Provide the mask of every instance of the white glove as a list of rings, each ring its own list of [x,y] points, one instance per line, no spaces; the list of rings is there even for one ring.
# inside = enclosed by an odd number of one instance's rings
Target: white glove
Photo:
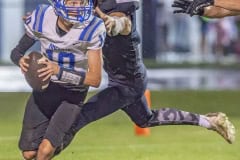
[[[107,15],[106,14],[103,18],[107,32],[107,33],[109,36],[113,36],[113,32],[112,34],[113,29],[113,27],[114,29],[116,25],[116,21],[115,18]]]
[[[124,35],[128,35],[131,31],[131,21],[126,17],[118,17],[105,15],[103,18],[107,32],[108,35],[111,36],[115,36],[119,34]]]

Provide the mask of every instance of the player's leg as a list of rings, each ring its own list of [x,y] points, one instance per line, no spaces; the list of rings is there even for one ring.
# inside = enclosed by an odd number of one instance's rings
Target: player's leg
[[[142,95],[143,94],[146,87],[147,80],[146,75],[146,71],[143,65],[142,68],[142,73],[144,73],[137,77],[139,78],[129,80],[129,81],[125,80],[123,83],[118,82],[122,80],[111,78],[116,76],[116,75],[108,77],[108,87],[98,93],[89,99],[84,105],[82,109],[79,117],[74,128],[76,132],[88,124],[111,114],[119,109],[123,108],[132,104],[137,100],[134,99],[139,99]]]
[[[133,96],[125,96],[123,93],[125,89],[128,93],[132,92],[127,88],[119,86],[115,86],[113,87],[109,87],[101,91],[92,97],[86,102],[82,108],[80,115],[78,117],[75,128],[76,131],[82,128],[88,124],[92,122],[102,118],[128,105],[134,102],[134,98],[131,97]]]
[[[78,130],[79,130],[88,124],[92,122],[102,118],[118,110],[119,109],[124,107],[134,102],[135,99],[130,96],[125,96],[124,92],[126,92],[129,94],[131,94],[130,88],[123,87],[119,86],[113,86],[115,87],[111,87],[107,88],[90,98],[87,103],[85,103],[81,110],[79,115],[78,116],[77,120],[70,130],[66,133],[63,139],[62,144],[61,146],[56,147],[54,154],[55,155],[59,154],[62,150],[68,146],[73,139]]]
[[[19,142],[19,147],[22,152],[24,159],[29,160],[33,159],[36,157],[39,144],[40,144],[44,135],[49,122],[48,118],[41,112],[36,104],[32,95],[31,96],[28,101],[25,111],[22,130]]]
[[[135,101],[137,102],[123,109],[130,117],[132,120],[134,122],[141,127],[150,127],[162,125],[193,125],[205,127],[205,128],[217,131],[220,135],[224,137],[231,144],[234,140],[235,135],[235,131],[234,127],[230,121],[228,119],[225,114],[221,113],[210,114],[206,115],[202,115],[194,113],[184,111],[172,108],[162,108],[158,110],[150,110],[147,106],[145,97],[143,96],[141,100]]]
[[[38,106],[42,113],[50,119],[60,105],[61,103],[61,92],[63,91],[58,84],[57,84],[50,82],[48,88],[46,89],[42,92],[33,92],[34,100],[35,102]]]
[[[49,123],[49,120],[52,115],[60,104],[60,98],[59,94],[57,95],[54,93],[61,93],[58,86],[52,83],[50,83],[48,88],[42,92],[33,92],[27,104],[27,105],[24,117],[23,126],[22,132],[19,144],[20,149],[23,151],[23,156],[27,159],[31,159],[37,155],[37,152],[40,144],[44,136]]]
[[[180,124],[185,125],[183,124],[190,125],[198,125],[199,123],[200,115],[175,109],[173,108],[162,108],[158,110],[150,110],[147,105],[146,100],[144,96],[142,96],[142,98],[138,100],[133,104],[123,109],[130,117],[133,121],[138,123],[136,124],[140,126],[141,127],[151,127],[161,125],[171,125]],[[207,125],[209,124],[208,122]]]
[[[55,148],[61,145],[64,135],[72,125],[75,120],[76,115],[79,113],[84,100],[87,94],[87,90],[81,91],[73,91],[65,88],[55,83],[50,83],[49,87],[43,92],[36,93],[34,98],[38,99],[37,103],[43,103],[39,108],[43,113],[49,117],[50,121],[46,131],[39,147],[37,155],[37,159],[47,159],[51,158],[54,152]]]
[[[82,103],[78,105],[70,103],[64,100],[52,117],[43,140],[40,145],[38,150],[37,157],[38,160],[46,160],[51,159],[54,155],[56,148],[57,148],[61,150],[58,150],[58,154],[63,148],[63,143],[65,135],[70,131],[76,119],[76,118],[79,114],[81,109]]]

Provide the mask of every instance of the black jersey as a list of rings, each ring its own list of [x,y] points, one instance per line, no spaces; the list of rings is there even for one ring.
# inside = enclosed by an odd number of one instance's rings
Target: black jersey
[[[113,12],[122,12],[131,17],[132,25],[132,31],[128,36],[119,35],[112,37],[107,36],[105,42],[103,49],[104,68],[108,75],[110,79],[122,83],[134,81],[137,78],[141,77],[145,72],[142,61],[142,57],[139,51],[138,47],[139,41],[140,43],[140,38],[136,29],[136,11],[139,7],[139,1],[135,0],[104,0],[99,3],[99,7],[104,13],[109,14]]]

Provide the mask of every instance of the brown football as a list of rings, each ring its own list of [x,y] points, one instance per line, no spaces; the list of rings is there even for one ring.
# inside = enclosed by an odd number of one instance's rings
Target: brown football
[[[43,64],[38,64],[38,61],[44,56],[41,53],[34,51],[29,54],[29,59],[26,61],[29,65],[28,71],[25,74],[25,78],[28,83],[32,88],[33,90],[38,91],[42,91],[48,87],[50,81],[50,77],[48,80],[44,81],[42,81],[43,77],[39,77],[38,75],[40,74],[36,71],[44,67],[46,66]]]

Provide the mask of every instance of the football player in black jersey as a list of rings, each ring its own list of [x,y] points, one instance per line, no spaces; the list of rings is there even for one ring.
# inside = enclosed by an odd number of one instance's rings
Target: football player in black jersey
[[[197,114],[183,111],[171,108],[162,108],[157,110],[151,109],[147,106],[146,100],[144,94],[146,88],[147,80],[146,69],[143,63],[138,47],[140,40],[136,27],[136,11],[139,7],[139,0],[99,0],[96,9],[96,11],[105,22],[106,29],[108,34],[103,49],[104,68],[108,75],[108,87],[89,99],[84,105],[79,116],[75,126],[73,128],[76,132],[88,124],[106,116],[120,109],[124,111],[131,119],[136,124],[141,127],[150,127],[162,125],[192,125],[201,126],[211,130],[217,131],[221,136],[230,143],[234,142],[235,134],[235,129],[224,113],[216,113],[204,115]]]

